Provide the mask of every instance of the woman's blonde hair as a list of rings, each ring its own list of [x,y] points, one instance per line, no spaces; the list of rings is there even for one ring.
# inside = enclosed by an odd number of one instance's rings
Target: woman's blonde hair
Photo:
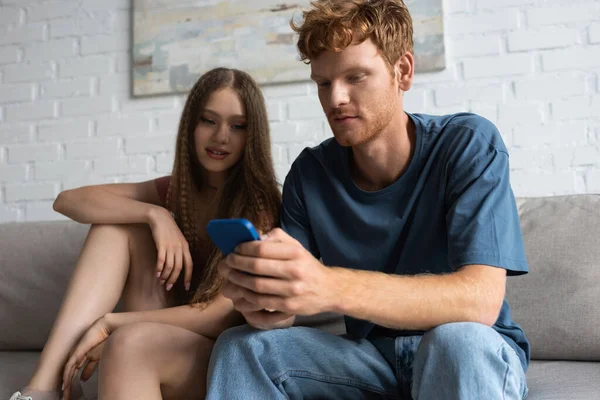
[[[180,120],[176,145],[174,165],[167,195],[167,207],[173,214],[192,250],[196,248],[204,234],[207,220],[200,218],[201,214],[196,202],[201,189],[205,187],[206,170],[197,160],[194,132],[199,122],[203,110],[211,94],[223,88],[231,88],[237,93],[245,109],[247,135],[242,157],[231,169],[224,185],[217,192],[214,209],[209,211],[208,219],[215,218],[245,218],[251,221],[259,231],[267,232],[278,225],[281,200],[281,196],[273,167],[269,126],[264,98],[260,89],[256,83],[247,73],[234,69],[216,68],[201,76],[189,93]],[[194,265],[194,268],[203,268],[201,281],[191,301],[195,304],[206,304],[213,300],[218,293],[222,283],[215,267],[223,256],[214,245],[210,242],[206,248],[209,254],[208,261],[204,266]]]
[[[370,38],[381,53],[384,59],[390,68],[407,52],[413,53],[413,28],[412,19],[408,9],[402,0],[318,0],[311,2],[312,9],[303,11],[303,22],[298,25],[292,20],[289,25],[299,35],[297,46],[302,60],[308,64],[325,51],[339,52],[352,44],[359,44]]]

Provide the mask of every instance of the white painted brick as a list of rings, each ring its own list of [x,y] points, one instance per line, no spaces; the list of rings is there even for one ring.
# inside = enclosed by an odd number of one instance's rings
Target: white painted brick
[[[95,115],[112,111],[112,99],[105,97],[92,97],[90,98],[71,98],[62,100],[61,107],[61,115],[69,117],[72,116]]]
[[[44,61],[57,60],[65,58],[70,58],[76,56],[76,51],[75,40],[71,38],[65,38],[63,39],[53,40],[45,42],[34,42],[24,47],[24,61]]]
[[[593,47],[562,50],[545,53],[542,57],[542,63],[545,71],[550,71],[564,69],[568,69],[592,67],[600,66],[600,46]]]
[[[541,173],[534,170],[528,171],[511,171],[511,185],[516,196],[521,197],[531,197],[542,196],[559,195],[571,193],[575,193],[575,189],[576,177],[574,171],[559,172],[551,173]]]
[[[324,116],[320,119],[316,120],[305,120],[299,121],[295,123],[297,127],[297,131],[296,131],[299,136],[304,137],[311,141],[321,141],[332,135],[330,132],[325,133],[325,126],[328,126],[328,122],[326,120]]]
[[[138,137],[127,138],[125,141],[125,150],[126,154],[154,153],[171,152],[175,149],[175,135],[164,135],[160,136]]]
[[[73,17],[50,21],[49,31],[50,37],[54,38],[68,36],[92,35],[111,32],[111,21],[112,15],[108,12],[91,12],[87,11],[82,13],[78,13],[76,17]]]
[[[130,8],[130,2],[127,0],[83,0],[81,7],[87,11],[104,10],[126,9]]]
[[[7,206],[0,203],[0,223],[4,223],[15,222],[19,221],[21,217],[21,212],[19,206]]]
[[[82,37],[81,42],[81,53],[83,56],[92,54],[128,51],[130,48],[130,42],[127,31],[119,35],[105,35]]]
[[[457,80],[457,71],[455,65],[448,65],[445,70],[435,72],[419,73],[415,74],[413,84],[415,87],[428,86],[433,84],[453,82],[453,81]]]
[[[528,170],[532,169],[547,170],[551,170],[553,165],[553,159],[551,154],[543,151],[527,149],[515,148],[510,152],[510,168],[513,170]]]
[[[518,28],[518,10],[505,9],[492,13],[485,13],[461,15],[456,15],[449,19],[445,25],[447,34],[451,36],[463,34],[513,30]]]
[[[49,221],[66,220],[70,220],[67,217],[53,210],[53,201],[47,201],[43,202],[30,202],[26,203],[25,208],[25,221]]]
[[[598,148],[589,145],[584,147],[577,147],[574,149],[572,165],[577,166],[598,165],[600,158],[600,152]]]
[[[109,13],[110,17],[110,32],[123,32],[121,31],[130,32],[131,30],[131,10],[127,9],[122,10],[114,10]]]
[[[32,138],[31,129],[30,125],[16,124],[18,125],[0,124],[0,139],[1,137],[0,145],[5,144],[10,144],[30,142]]]
[[[288,149],[286,146],[277,144],[273,144],[271,147],[272,151],[272,156],[274,165],[275,164],[285,164],[289,163],[288,156]]]
[[[149,169],[151,157],[147,156],[135,156],[129,157],[110,158],[94,160],[94,168],[99,175],[117,175],[140,174],[145,174],[149,172]]]
[[[310,98],[294,100],[290,100],[288,103],[288,118],[292,120],[323,118],[324,112],[320,104],[319,100],[315,97],[316,98]]]
[[[600,170],[596,169],[587,172],[585,178],[587,190],[591,193],[600,193]]]
[[[589,42],[592,43],[596,44],[600,43],[600,23],[597,23],[590,25],[589,32]]]
[[[275,172],[277,179],[277,181],[283,184],[286,177],[291,167],[291,164],[277,164],[275,165],[274,166]]]
[[[18,102],[31,101],[33,96],[33,88],[32,84],[0,84],[0,103]]]
[[[131,90],[131,83],[129,74],[112,74],[110,75],[102,76],[99,78],[98,89],[100,95],[108,95],[124,93],[129,93]]]
[[[66,143],[66,160],[77,160],[95,158],[114,157],[119,155],[119,143],[118,139],[111,138],[107,139],[89,139],[85,141]]]
[[[19,48],[16,46],[3,46],[1,47],[0,48],[0,65],[5,64],[10,64],[18,62],[18,54]]]
[[[0,5],[0,25],[6,25],[11,24],[15,25],[19,24],[20,20],[20,11],[18,8],[10,7],[5,7]]]
[[[40,98],[44,99],[67,98],[85,96],[91,96],[91,89],[92,85],[91,78],[83,77],[85,78],[78,78],[66,80],[61,80],[49,82],[42,82],[40,85]]]
[[[116,72],[121,73],[131,71],[132,67],[132,56],[130,52],[116,52],[118,53],[114,53],[116,62]]]
[[[495,105],[484,104],[472,102],[468,110],[470,112],[474,113],[483,117],[489,120],[494,123],[498,123],[498,107]],[[460,111],[461,110],[448,110],[450,111],[443,114],[448,114]]]
[[[54,69],[50,63],[28,63],[26,64],[22,64],[6,66],[3,71],[4,82],[20,82],[43,81],[48,80],[54,77]]]
[[[513,7],[518,6],[516,7],[524,8],[524,6],[535,4],[535,0],[477,0],[477,10],[495,10],[499,8],[506,7]]]
[[[564,147],[565,146],[581,145],[587,143],[587,127],[585,121],[569,121],[571,122],[559,123],[553,122],[545,125],[537,124],[528,124],[514,127],[514,143],[516,146],[534,148],[549,145]]]
[[[34,24],[30,24],[12,28],[9,26],[0,27],[0,44],[19,44],[34,41],[39,41],[43,40],[44,30],[45,23],[38,23]]]
[[[35,180],[40,181],[59,181],[83,177],[84,175],[88,173],[88,168],[85,161],[58,161],[60,162],[40,163],[36,163],[34,169]]]
[[[501,103],[503,100],[503,89],[502,85],[494,84],[480,84],[478,85],[467,85],[439,88],[435,90],[435,105],[444,107],[461,104],[466,101],[471,100],[475,100],[479,102],[492,103]]]
[[[288,122],[279,123],[271,124],[271,136],[272,142],[277,143],[281,143],[302,141],[305,138],[298,133],[297,126],[295,123]]]
[[[95,76],[98,75],[105,75],[109,73],[112,65],[112,58],[105,55],[100,55],[98,56],[91,56],[75,59],[61,61],[58,66],[59,76],[63,78],[68,77]]]
[[[162,113],[157,116],[158,127],[161,131],[166,132],[172,132],[177,133],[182,113],[180,112],[170,112],[166,113]]]
[[[533,31],[520,31],[511,33],[508,37],[508,47],[511,52],[532,50],[539,49],[548,49],[566,47],[579,43],[579,30],[570,28],[554,27],[540,29]]]
[[[527,21],[530,26],[535,26],[561,24],[574,23],[587,21],[600,20],[600,4],[597,2],[589,2],[585,4],[580,4],[558,7],[554,6],[550,7],[538,7],[527,10]]]
[[[35,183],[31,184],[7,184],[5,187],[6,198],[7,202],[38,200],[53,200],[56,196],[56,185],[53,183]]]
[[[577,97],[565,100],[558,100],[552,103],[552,113],[555,119],[575,119],[592,117],[594,113],[590,97]]]
[[[54,102],[47,101],[41,102],[42,101],[30,104],[9,105],[5,107],[5,117],[6,121],[11,122],[24,121],[53,118],[55,116],[55,112]]]
[[[97,185],[111,183],[117,183],[117,179],[113,177],[105,176],[98,176],[92,169],[87,169],[85,174],[80,175],[73,178],[70,176],[62,182],[62,190],[67,190],[84,186],[91,185]]]
[[[536,122],[542,122],[542,114],[540,105],[524,104],[501,104],[498,106],[499,116],[499,121],[517,124]]]
[[[27,7],[26,6],[27,16],[28,21],[40,21],[75,15],[79,6],[78,2],[73,1],[55,0],[54,1],[50,1],[35,3]]]
[[[91,131],[91,121],[87,119],[78,119],[74,120],[64,119],[59,121],[43,122],[38,125],[38,140],[42,142],[62,142],[85,138],[89,136]]]
[[[484,36],[479,35],[460,39],[448,40],[448,53],[458,58],[475,56],[496,55],[500,55],[501,37],[497,35]]]
[[[48,161],[53,161],[58,159],[60,149],[58,145],[54,144],[28,144],[30,145],[8,146],[8,163],[15,164],[31,161],[39,162]]]
[[[126,136],[147,135],[150,129],[150,121],[148,117],[144,115],[132,115],[130,116],[119,117],[109,116],[101,117],[97,118],[97,132],[98,136],[109,136],[122,135]]]
[[[164,153],[156,156],[156,171],[161,174],[169,174],[172,172],[174,160],[174,153]]]
[[[283,97],[285,98],[297,96],[306,96],[309,92],[309,87],[315,84],[304,82],[297,83],[289,83],[278,85],[270,85],[261,87],[263,94],[266,98],[276,98]]]
[[[543,100],[560,98],[584,94],[586,90],[586,81],[585,76],[574,73],[564,73],[560,74],[531,77],[527,77],[527,79],[515,81],[514,85],[517,99],[528,100]]]
[[[129,99],[119,99],[120,106],[119,109],[124,114],[134,113],[135,112],[149,110],[159,110],[174,109],[176,104],[176,100],[174,96],[163,97],[148,97]]]
[[[470,4],[469,0],[445,0],[444,3],[445,9],[444,7],[445,12],[449,14],[458,13],[465,13],[469,11],[470,11]]]
[[[427,92],[426,90],[414,88],[404,93],[403,102],[404,109],[411,112],[421,112],[424,108],[426,104],[426,100]],[[321,114],[324,119],[323,111]]]
[[[275,121],[281,121],[283,118],[283,109],[284,107],[283,102],[279,101],[267,100],[266,105],[268,120],[272,122]]]
[[[480,58],[472,59],[468,59],[463,61],[465,79],[470,79],[488,77],[518,75],[524,75],[531,72],[533,64],[531,55],[527,54],[514,54],[505,56]]]
[[[5,183],[11,183],[23,181],[27,178],[27,165],[0,165],[0,182]]]

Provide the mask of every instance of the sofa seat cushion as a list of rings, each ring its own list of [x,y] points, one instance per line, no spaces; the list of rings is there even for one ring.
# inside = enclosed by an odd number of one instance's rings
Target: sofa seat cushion
[[[18,351],[0,351],[0,400],[8,399],[15,391],[20,389],[27,384],[35,369],[40,355],[40,352]],[[93,400],[97,398],[97,386],[98,384],[97,371],[88,382],[82,383],[84,394],[88,400]]]
[[[532,361],[527,374],[527,381],[529,389],[529,394],[526,400],[585,400],[598,399],[600,395],[600,363],[596,362],[549,361]]]

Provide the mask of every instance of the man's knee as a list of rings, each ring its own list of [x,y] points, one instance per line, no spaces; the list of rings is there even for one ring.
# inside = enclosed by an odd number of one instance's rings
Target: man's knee
[[[420,343],[417,357],[421,353],[426,354],[435,349],[436,357],[462,364],[484,356],[490,352],[498,353],[499,348],[504,342],[497,332],[490,327],[479,323],[465,322],[459,323],[452,323],[441,325],[425,333]]]

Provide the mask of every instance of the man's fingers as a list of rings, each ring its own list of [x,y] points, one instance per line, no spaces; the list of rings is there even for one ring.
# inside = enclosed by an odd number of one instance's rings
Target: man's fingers
[[[255,304],[249,302],[243,298],[240,298],[234,302],[234,308],[238,311],[243,313],[260,311],[264,310],[261,307]]]
[[[298,283],[289,280],[279,279],[253,275],[235,270],[230,270],[227,279],[238,286],[248,289],[256,293],[288,297],[294,295],[294,285]]]
[[[291,270],[286,262],[279,259],[272,259],[268,257],[264,258],[257,258],[253,256],[249,256],[231,253],[223,260],[227,267],[232,269],[251,274],[282,279],[291,279],[295,277],[294,273]]]
[[[241,243],[236,247],[235,252],[237,254],[249,257],[263,258],[277,260],[292,260],[303,254],[304,248],[298,243],[281,242],[272,240],[274,241],[253,241]]]

